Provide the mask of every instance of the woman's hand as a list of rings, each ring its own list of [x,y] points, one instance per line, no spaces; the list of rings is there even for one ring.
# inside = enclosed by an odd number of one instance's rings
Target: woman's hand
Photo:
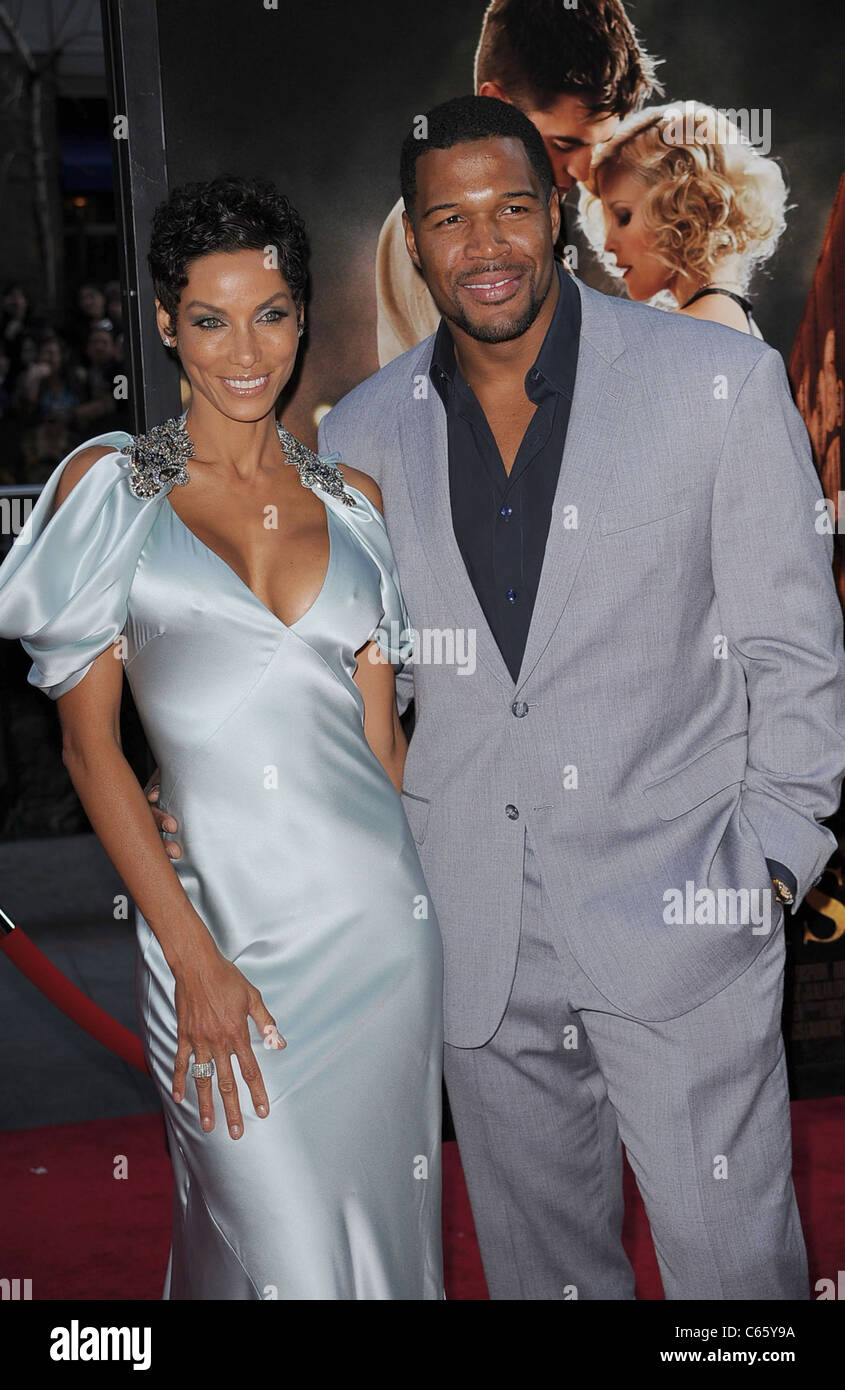
[[[178,827],[178,822],[176,818],[160,809],[157,803],[160,795],[160,773],[157,766],[150,777],[144,789],[144,793],[150,805],[154,821],[159,832],[175,833]],[[172,859],[181,858],[181,847],[176,841],[163,841],[167,855]]]
[[[259,992],[236,967],[214,946],[199,959],[181,968],[176,976],[175,998],[178,1033],[178,1041],[173,1082],[173,1096],[176,1103],[183,1099],[188,1068],[192,1053],[196,1062],[213,1061],[231,1138],[240,1139],[244,1128],[231,1055],[237,1056],[241,1074],[250,1092],[256,1113],[263,1118],[269,1114],[269,1104],[262,1076],[249,1037],[247,1018],[252,1017],[263,1033],[266,1047],[277,1048],[287,1045],[276,1029],[275,1021],[265,1006]],[[212,1078],[197,1077],[196,1082],[201,1122],[206,1131],[213,1130]]]

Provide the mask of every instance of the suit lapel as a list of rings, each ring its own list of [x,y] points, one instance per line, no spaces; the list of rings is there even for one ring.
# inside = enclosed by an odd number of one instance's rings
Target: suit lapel
[[[544,652],[564,611],[615,461],[623,454],[629,425],[626,408],[631,388],[631,378],[614,363],[626,350],[610,298],[575,281],[581,297],[582,320],[574,392],[537,594],[516,689],[525,683]]]
[[[423,350],[410,369],[407,394],[399,411],[400,454],[405,468],[413,512],[428,562],[446,599],[447,610],[460,620],[454,626],[476,629],[476,657],[509,692],[514,691],[514,682],[491,631],[468,574],[453,529],[449,481],[447,423],[445,411],[428,375],[433,347],[433,337],[423,345]]]

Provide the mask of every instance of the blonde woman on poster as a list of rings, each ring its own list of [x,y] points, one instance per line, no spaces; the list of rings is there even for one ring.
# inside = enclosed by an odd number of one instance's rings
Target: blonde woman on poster
[[[738,126],[714,108],[692,101],[649,108],[623,121],[613,137],[597,150],[581,193],[580,218],[584,232],[610,274],[623,277],[629,298],[725,325],[761,337],[747,292],[753,272],[773,255],[785,226],[787,191],[779,164],[753,147]]]

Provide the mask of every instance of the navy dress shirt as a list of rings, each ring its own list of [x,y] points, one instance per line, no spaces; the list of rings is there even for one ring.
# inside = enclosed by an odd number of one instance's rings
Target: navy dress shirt
[[[446,409],[451,510],[455,537],[483,612],[515,683],[518,677],[538,587],[569,419],[576,372],[581,316],[579,293],[569,273],[556,262],[561,294],[535,363],[525,376],[525,392],[537,405],[508,475],[484,412],[456,364],[453,341],[445,320],[441,320],[435,339],[429,376]]]

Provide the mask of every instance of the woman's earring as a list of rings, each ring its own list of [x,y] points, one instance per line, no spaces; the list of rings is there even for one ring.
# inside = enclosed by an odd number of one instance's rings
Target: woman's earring
[[[304,325],[300,324],[298,328],[298,337],[302,336],[304,332]]]
[[[168,347],[172,346],[171,345],[169,337],[165,337],[163,340],[164,345]]]

